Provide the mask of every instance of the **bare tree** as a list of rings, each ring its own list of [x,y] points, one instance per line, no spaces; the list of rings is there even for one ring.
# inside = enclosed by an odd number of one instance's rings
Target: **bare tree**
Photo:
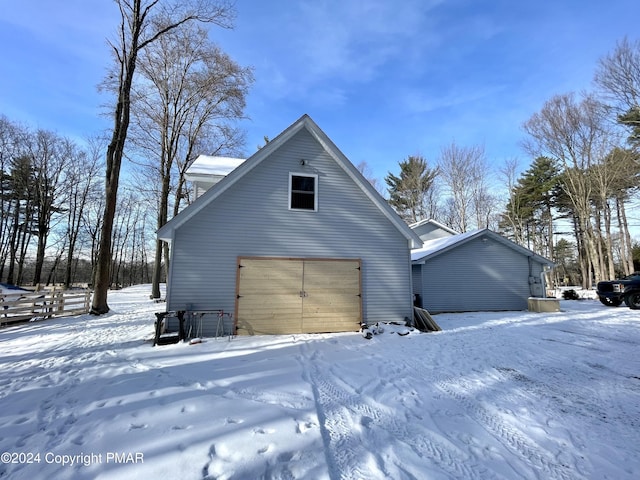
[[[637,171],[640,166],[640,100],[640,40],[632,41],[625,37],[618,42],[614,50],[600,59],[594,78],[595,83],[599,89],[599,93],[610,108],[617,121],[628,129],[629,134],[629,142],[636,152],[628,151],[624,156],[629,158],[631,162],[623,162],[629,167],[624,169],[625,174],[630,171]],[[629,200],[630,191],[638,189],[637,175],[631,174],[626,177],[637,181],[616,193],[616,211],[619,224],[621,247],[621,262],[623,266],[623,272],[627,274],[634,270],[633,264],[631,239],[625,207],[625,202]]]
[[[356,167],[358,170],[367,180],[381,196],[384,194],[384,190],[379,180],[375,177],[372,169],[366,161],[361,161]]]
[[[140,191],[132,185],[127,185],[124,190],[114,224],[114,250],[112,254],[111,283],[119,287],[130,285],[133,277],[141,279],[142,275],[135,275],[132,270],[139,269],[143,272],[146,267],[142,265],[146,260],[146,251],[147,247],[144,234],[147,224],[146,219],[149,215],[148,205],[142,198]]]
[[[172,1],[150,0],[115,0],[120,11],[121,19],[117,40],[110,43],[114,59],[114,68],[112,74],[105,82],[105,86],[116,94],[113,131],[106,156],[105,201],[96,274],[95,290],[92,302],[91,312],[95,314],[103,314],[109,311],[107,296],[110,284],[110,275],[113,225],[116,209],[120,172],[130,120],[131,91],[139,55],[146,48],[169,32],[187,23],[202,22],[230,28],[233,11],[229,3],[221,1],[179,0]]]
[[[500,177],[507,189],[508,200],[505,203],[507,206],[502,216],[501,229],[505,230],[511,234],[515,242],[521,245],[525,245],[525,225],[524,216],[519,213],[525,208],[523,195],[519,194],[517,181],[518,173],[518,161],[515,157],[504,161],[503,166],[499,169]]]
[[[194,25],[185,24],[167,33],[141,53],[139,64],[140,80],[134,88],[135,99],[132,109],[135,126],[131,133],[133,142],[143,156],[149,159],[145,167],[152,172],[151,179],[158,189],[157,229],[168,222],[171,192],[176,193],[173,199],[174,204],[179,204],[184,183],[184,170],[195,159],[194,150],[205,139],[210,143],[217,142],[214,150],[225,152],[238,148],[237,143],[241,138],[231,126],[232,122],[242,118],[248,86],[252,80],[251,69],[240,67],[207,38],[207,31]],[[161,268],[164,248],[165,268],[168,268],[168,244],[157,240],[152,283],[152,298],[160,298]]]
[[[89,139],[89,151],[82,151],[76,156],[77,160],[71,164],[66,173],[65,187],[67,191],[67,202],[65,206],[66,214],[66,260],[64,282],[66,288],[71,287],[74,260],[77,253],[76,249],[81,232],[82,221],[90,199],[96,188],[99,170],[101,166],[100,159],[101,144],[95,139]]]
[[[11,224],[8,228],[8,268],[6,279],[7,283],[18,284],[23,283],[23,271],[27,250],[34,233],[33,214],[35,207],[35,196],[32,187],[34,180],[33,170],[30,159],[27,155],[19,154],[11,159],[10,165],[9,178],[10,187],[8,211],[8,220]]]
[[[626,211],[627,205],[640,188],[640,152],[630,149],[617,148],[605,159],[616,173],[616,178],[612,183],[609,195],[610,200],[615,203],[614,207],[616,215],[619,234],[621,271],[625,275],[631,274],[634,270],[633,257],[633,248]]]
[[[81,219],[81,236],[86,239],[89,246],[89,254],[91,270],[91,279],[89,283],[94,287],[96,283],[96,277],[100,240],[100,233],[102,229],[103,214],[105,206],[105,199],[103,194],[98,194],[91,190],[87,207],[84,210]]]
[[[21,128],[3,115],[0,115],[0,175],[2,176],[0,180],[0,279],[4,278],[5,267],[11,252],[15,253],[13,221],[12,221],[15,211],[13,204],[17,201],[16,196],[13,179],[11,172],[14,164],[14,160],[21,155],[20,144],[20,137],[22,137]]]
[[[594,78],[595,83],[599,88],[605,100],[613,109],[619,122],[630,129],[630,141],[640,148],[640,40],[632,41],[625,37],[618,42],[614,50],[600,59]]]
[[[465,232],[474,226],[478,228],[488,227],[495,203],[495,199],[489,194],[488,181],[488,169],[483,146],[461,147],[452,142],[451,144],[442,148],[438,163],[439,175],[448,191],[450,200],[446,205],[448,222],[450,227],[460,232]]]
[[[592,176],[588,175],[589,170],[603,160],[607,151],[611,147],[609,133],[604,124],[604,118],[601,105],[593,96],[585,95],[581,100],[577,101],[574,94],[556,95],[545,103],[541,111],[533,115],[522,127],[529,136],[523,146],[531,153],[537,155],[547,155],[560,161],[563,167],[562,179],[564,191],[570,200],[577,224],[577,237],[578,245],[583,247],[580,253],[580,262],[584,288],[591,288],[593,272],[597,281],[601,278],[603,273],[602,256],[597,254],[600,232],[595,230],[591,221],[592,215],[592,200],[597,191]]]
[[[68,192],[63,188],[65,175],[68,168],[75,160],[78,150],[77,146],[68,139],[63,138],[51,132],[43,130],[38,130],[30,137],[31,141],[26,144],[28,156],[35,180],[33,187],[35,205],[34,212],[34,221],[37,238],[36,259],[33,281],[33,285],[37,285],[41,280],[46,248],[54,217],[61,213],[63,198]]]

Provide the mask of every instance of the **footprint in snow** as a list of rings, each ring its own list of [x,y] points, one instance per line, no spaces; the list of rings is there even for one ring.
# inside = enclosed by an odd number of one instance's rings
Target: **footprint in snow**
[[[24,436],[17,440],[17,441],[15,445],[17,448],[21,448],[25,446],[29,437],[30,436]]]
[[[313,428],[317,427],[316,423],[311,421],[307,421],[305,422],[297,422],[296,429],[296,433],[301,434]]]
[[[363,427],[368,428],[370,428],[371,425],[374,421],[374,419],[368,416],[363,416],[360,421],[360,423]]]
[[[171,427],[171,430],[178,431],[182,430],[186,430],[192,428],[190,425],[175,425]]]
[[[278,456],[277,461],[282,463],[286,463],[290,461],[294,458],[295,454],[294,452],[283,452]]]

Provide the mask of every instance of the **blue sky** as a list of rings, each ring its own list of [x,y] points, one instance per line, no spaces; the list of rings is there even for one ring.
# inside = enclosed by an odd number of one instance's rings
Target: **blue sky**
[[[639,0],[492,0],[274,0],[270,1],[236,0],[237,17],[234,31],[212,30],[211,37],[242,66],[254,66],[256,81],[249,96],[246,113],[251,119],[241,122],[247,133],[246,154],[252,154],[265,135],[272,138],[303,114],[308,113],[355,165],[365,160],[380,180],[390,171],[397,174],[399,161],[418,153],[434,164],[442,147],[454,141],[461,146],[484,145],[488,161],[497,167],[509,158],[518,158],[525,169],[531,161],[518,145],[523,137],[521,126],[552,95],[589,89],[597,61],[623,37],[638,38],[640,11]],[[110,0],[23,0],[16,2],[3,1],[0,10],[0,43],[3,49],[0,76],[0,113],[13,120],[79,139],[111,126],[101,107],[108,100],[95,89],[111,61],[106,39],[114,34],[118,20],[116,7]]]

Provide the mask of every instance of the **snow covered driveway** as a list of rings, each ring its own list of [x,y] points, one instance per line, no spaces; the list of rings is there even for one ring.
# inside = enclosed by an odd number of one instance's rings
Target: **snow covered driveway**
[[[152,479],[607,479],[640,478],[640,313],[626,308],[606,308],[595,300],[561,301],[563,312],[545,314],[522,312],[451,314],[435,316],[443,332],[400,336],[391,328],[367,341],[358,334],[297,335],[211,339],[202,344],[151,347],[154,313],[165,306],[147,301],[149,287],[137,287],[110,294],[111,314],[101,317],[79,316],[0,329],[0,478],[23,479]]]

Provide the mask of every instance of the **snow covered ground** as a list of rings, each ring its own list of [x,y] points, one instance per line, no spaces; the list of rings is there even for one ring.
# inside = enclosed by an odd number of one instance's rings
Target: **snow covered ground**
[[[210,339],[201,344],[151,347],[154,313],[165,308],[148,300],[148,285],[110,293],[111,314],[100,317],[83,316],[32,323],[0,329],[0,478],[29,479],[430,479],[640,479],[640,314],[625,307],[607,308],[595,300],[561,301],[562,312],[545,314],[522,312],[448,314],[435,316],[443,332],[400,336],[394,326],[369,341],[356,334],[293,335]]]

